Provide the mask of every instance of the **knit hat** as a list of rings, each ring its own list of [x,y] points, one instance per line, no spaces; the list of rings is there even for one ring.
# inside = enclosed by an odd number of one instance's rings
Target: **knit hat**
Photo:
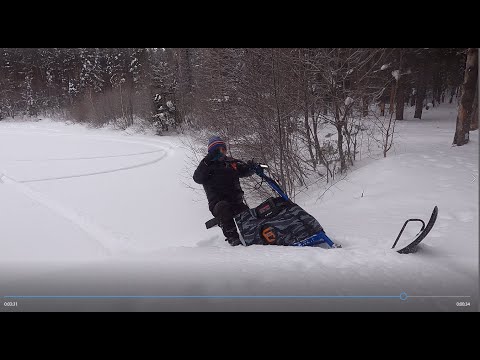
[[[226,144],[225,143],[220,137],[216,136],[215,136],[211,138],[210,137],[208,144],[208,151],[209,153],[215,151],[217,148],[222,147],[226,148]]]

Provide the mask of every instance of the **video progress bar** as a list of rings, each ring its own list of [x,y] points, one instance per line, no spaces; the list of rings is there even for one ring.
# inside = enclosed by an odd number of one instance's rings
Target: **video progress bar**
[[[469,298],[472,296],[458,295],[460,296],[446,295],[408,295],[404,291],[398,295],[12,295],[2,296],[6,299],[399,299],[403,301],[407,300],[409,298]]]

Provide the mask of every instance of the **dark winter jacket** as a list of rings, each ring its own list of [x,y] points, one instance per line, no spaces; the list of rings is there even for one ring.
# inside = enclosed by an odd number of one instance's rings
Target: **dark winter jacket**
[[[202,160],[194,173],[193,178],[196,183],[203,185],[206,193],[209,205],[209,209],[212,211],[215,205],[220,201],[225,200],[231,203],[242,203],[244,191],[241,188],[239,178],[253,175],[255,173],[245,163],[239,162],[235,159],[227,157],[225,160],[219,160],[207,162],[206,159]]]

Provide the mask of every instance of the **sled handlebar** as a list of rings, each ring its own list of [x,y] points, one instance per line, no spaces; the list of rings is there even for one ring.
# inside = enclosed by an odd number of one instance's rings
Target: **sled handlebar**
[[[290,202],[290,200],[286,194],[277,182],[270,177],[264,174],[264,170],[269,168],[269,165],[256,163],[253,159],[247,162],[239,160],[230,160],[231,163],[235,161],[247,165],[251,170],[255,171],[256,174],[267,182],[269,186],[285,200]]]
[[[264,164],[257,163],[252,159],[251,161],[245,162],[241,160],[226,160],[226,162],[236,162],[241,163],[247,166],[252,170],[254,170],[256,174],[262,177],[264,169],[268,169],[269,167],[268,165]]]

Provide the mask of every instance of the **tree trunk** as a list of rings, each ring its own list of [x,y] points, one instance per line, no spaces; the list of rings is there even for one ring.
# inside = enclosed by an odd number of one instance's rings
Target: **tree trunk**
[[[396,120],[403,120],[404,112],[404,89],[403,80],[400,76],[399,79],[397,83],[396,98],[396,110],[395,114],[396,116]]]
[[[412,107],[416,105],[416,96],[418,95],[414,94],[416,95],[410,95],[410,106]]]
[[[311,135],[311,129],[309,123],[309,112],[310,90],[306,62],[303,62],[302,74],[303,80],[304,102],[305,100],[304,109],[304,115],[305,119],[304,120],[307,143],[308,149],[312,163],[314,171],[316,171],[317,161],[313,152],[313,147]],[[307,55],[302,53],[303,57]]]
[[[478,76],[478,48],[469,48],[467,52],[466,68],[465,71],[464,81],[462,85],[462,92],[457,119],[456,130],[453,142],[456,146],[461,146],[468,143],[470,126],[471,121],[472,107],[474,100]]]
[[[346,168],[346,164],[345,157],[343,150],[343,135],[342,131],[343,127],[342,125],[338,125],[336,126],[337,132],[337,144],[340,160],[340,170],[343,174]]]
[[[271,53],[272,59],[272,64],[273,86],[275,103],[276,111],[277,121],[279,136],[279,148],[280,154],[279,152],[280,164],[280,184],[284,189],[286,184],[285,180],[284,167],[284,145],[283,140],[282,121],[280,111],[278,95],[277,90],[277,73],[275,65],[275,54],[273,48]]]
[[[395,92],[396,111],[395,112],[396,120],[403,120],[404,115],[405,95],[405,88],[406,86],[404,78],[401,74],[403,70],[404,64],[403,56],[402,51],[400,51],[399,60],[398,80],[397,80]]]
[[[310,159],[312,159],[313,170],[317,171],[317,160],[315,159],[315,155],[313,154],[313,150],[312,139],[310,136],[310,126],[308,123],[308,109],[305,109],[305,131],[307,135],[307,137],[308,151],[310,155]]]
[[[470,130],[477,130],[479,127],[478,106],[478,83],[477,83],[472,112],[471,119]]]
[[[337,130],[337,146],[339,154],[341,167],[340,170],[342,174],[346,169],[346,165],[345,156],[343,150],[343,133],[342,131],[344,122],[340,120],[340,114],[339,110],[338,105],[335,105],[335,110],[336,122],[335,126]]]
[[[427,62],[423,61],[422,66],[419,73],[418,79],[418,83],[416,95],[416,106],[415,111],[414,118],[421,119],[422,115],[423,108],[423,104],[425,99],[426,91],[426,63]]]
[[[365,96],[362,101],[363,107],[363,116],[368,116],[369,105],[368,100]]]
[[[389,108],[389,114],[393,114],[394,110],[395,98],[396,86],[392,84],[391,89],[390,101]]]
[[[418,91],[416,101],[416,106],[415,111],[414,118],[421,119],[422,117],[423,105],[425,97],[426,91],[425,92],[425,87],[424,87]]]
[[[327,167],[327,171],[328,169],[328,164],[322,152],[318,136],[318,119],[315,115],[315,109],[313,104],[312,103],[311,110],[311,114],[313,125],[313,136],[315,148],[317,163],[319,163]]]
[[[435,104],[440,104],[441,83],[440,70],[440,65],[436,61],[433,66],[432,90],[432,103],[435,108]]]
[[[316,164],[317,164],[313,151],[312,144],[312,140],[310,134],[311,130],[309,124],[309,115],[308,110],[309,106],[308,105],[308,96],[307,98],[308,89],[305,94],[306,98],[305,103],[305,110],[304,114],[305,118],[305,129],[306,133],[308,150],[311,158],[314,170],[316,171]]]
[[[452,87],[451,92],[451,96],[449,101],[450,105],[453,101],[453,99],[456,93],[456,88],[454,87]]]

